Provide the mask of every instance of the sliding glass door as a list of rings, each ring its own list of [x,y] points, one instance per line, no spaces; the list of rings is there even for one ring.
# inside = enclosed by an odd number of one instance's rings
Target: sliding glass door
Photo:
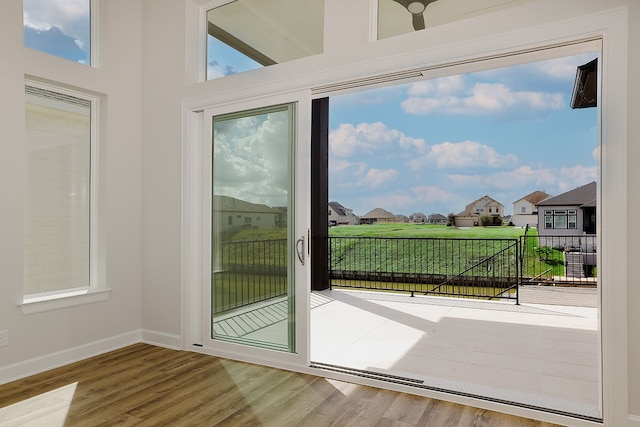
[[[296,283],[305,281],[305,261],[308,256],[307,247],[306,224],[296,220],[294,205],[297,182],[296,163],[297,127],[297,101],[263,107],[229,112],[205,111],[205,139],[207,164],[210,186],[206,192],[207,219],[210,229],[209,273],[205,279],[207,321],[205,329],[212,346],[237,344],[291,353],[296,353]]]

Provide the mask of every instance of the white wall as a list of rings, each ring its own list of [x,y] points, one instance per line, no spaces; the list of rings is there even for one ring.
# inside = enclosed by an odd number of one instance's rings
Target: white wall
[[[180,347],[181,321],[181,245],[180,225],[181,211],[181,101],[186,82],[185,23],[185,2],[170,0],[145,0],[143,65],[144,77],[142,82],[143,96],[142,122],[144,131],[143,140],[143,190],[142,195],[144,219],[142,231],[143,235],[143,324],[149,339]]]
[[[182,103],[205,98],[220,101],[263,94],[276,89],[295,89],[362,76],[363,69],[372,74],[450,61],[470,47],[482,51],[488,38],[496,50],[528,46],[516,36],[531,27],[531,35],[547,34],[547,22],[571,22],[577,15],[592,15],[597,23],[601,12],[621,6],[628,19],[628,35],[623,27],[606,29],[627,45],[627,57],[617,56],[608,73],[624,77],[605,90],[618,99],[640,92],[640,2],[633,0],[539,0],[520,6],[525,13],[506,10],[487,15],[412,34],[369,44],[359,15],[357,28],[348,13],[334,13],[342,1],[328,0],[333,12],[326,15],[336,20],[325,54],[198,85],[197,5],[193,0],[102,0],[103,61],[101,70],[82,67],[22,47],[22,8],[18,0],[0,4],[0,50],[4,60],[0,72],[0,190],[0,330],[9,329],[11,345],[0,348],[0,380],[21,363],[59,352],[60,357],[46,360],[59,362],[142,337],[168,346],[187,345],[181,281],[181,183]],[[104,302],[26,316],[16,307],[22,296],[22,235],[25,176],[23,87],[26,74],[106,94],[106,190],[102,219],[106,226],[106,279],[112,295]],[[634,263],[640,254],[640,233],[631,220],[640,209],[640,195],[632,184],[640,181],[640,143],[640,98],[631,95],[621,108],[617,103],[606,123],[624,124],[603,132],[616,136],[616,141],[607,141],[603,151],[604,227],[606,264],[611,266],[607,283],[617,291],[603,302],[605,321],[617,326],[615,331],[605,334],[603,346],[617,350],[604,361],[607,381],[604,394],[615,396],[604,417],[617,425],[640,425],[640,304],[640,288],[636,282]],[[353,32],[353,42],[340,42],[343,33]],[[362,10],[369,1],[360,0],[351,12]],[[584,30],[586,37],[597,30],[596,25]],[[614,188],[607,186],[612,182],[631,183]],[[604,45],[609,53],[617,47]]]
[[[634,285],[633,262],[639,251],[633,243],[637,232],[627,218],[633,218],[640,205],[640,196],[625,184],[640,180],[640,170],[632,165],[640,159],[640,149],[632,144],[640,138],[640,124],[632,118],[640,115],[640,105],[632,96],[626,102],[626,93],[639,93],[635,75],[640,63],[640,3],[632,0],[568,0],[561,2],[550,0],[538,0],[512,8],[419,32],[371,43],[367,42],[361,21],[362,15],[355,15],[362,3],[341,8],[341,2],[330,0],[327,7],[332,11],[326,15],[331,30],[324,54],[200,84],[187,85],[182,100],[190,105],[207,106],[266,94],[270,91],[306,88],[388,72],[466,60],[469,56],[486,55],[528,48],[534,45],[560,43],[564,40],[588,39],[593,36],[604,36],[605,72],[608,78],[605,89],[609,103],[603,122],[603,145],[602,209],[603,257],[609,269],[603,269],[602,278],[607,287],[602,306],[604,330],[605,416],[611,426],[637,423],[636,414],[640,415],[640,316],[635,308],[640,302],[640,289]],[[449,71],[436,69],[424,73],[431,77],[445,75]],[[187,33],[198,24],[187,14]],[[177,173],[179,166],[177,159],[169,166],[171,174]],[[168,280],[163,281],[167,292],[175,292]],[[153,20],[159,29],[163,23],[158,15]],[[167,131],[171,127],[171,139],[177,125],[166,124]],[[166,147],[175,146],[175,141],[165,139]],[[157,249],[157,256],[166,255],[167,249]],[[178,202],[177,198],[165,202],[165,207]],[[176,51],[170,55],[177,59],[183,52]],[[155,305],[147,296],[145,292],[145,304]],[[587,25],[574,25],[578,21],[589,21]],[[167,234],[166,243],[176,239]],[[180,309],[175,301],[172,312]],[[172,113],[163,115],[168,122]],[[152,208],[157,212],[159,205],[154,204]]]
[[[634,221],[640,209],[640,194],[635,183],[640,182],[640,169],[638,165],[640,161],[640,123],[638,119],[640,113],[640,81],[637,74],[640,69],[640,2],[629,0],[628,5],[629,9],[628,60],[628,75],[627,90],[629,94],[627,111],[628,125],[626,131],[626,164],[618,165],[626,170],[627,174],[626,180],[630,184],[627,188],[627,221],[623,225],[629,237],[625,249],[627,254],[629,273],[626,284],[627,298],[627,324],[628,360],[629,364],[627,370],[629,385],[629,413],[633,415],[633,425],[640,426],[640,308],[640,284],[638,277],[637,261],[640,256],[640,248],[637,243],[640,238],[640,231]]]
[[[139,340],[141,325],[141,200],[141,59],[140,61],[142,2],[127,0],[110,0],[101,4],[102,44],[103,67],[95,69],[26,48],[22,44],[22,5],[19,0],[0,3],[0,52],[2,56],[0,71],[0,191],[0,330],[9,330],[9,346],[0,347],[0,382],[57,364]],[[102,273],[111,292],[106,301],[24,316],[18,305],[22,300],[23,272],[23,222],[26,181],[24,84],[25,75],[105,95],[103,104],[102,151],[105,166],[100,216],[106,237],[103,254],[105,263]]]

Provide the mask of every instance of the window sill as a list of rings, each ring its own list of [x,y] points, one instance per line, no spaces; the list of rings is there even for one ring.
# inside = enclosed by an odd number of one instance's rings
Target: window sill
[[[24,315],[27,315],[87,304],[104,301],[108,298],[111,289],[82,289],[80,290],[74,290],[66,292],[53,293],[49,294],[31,295],[23,299],[23,302],[19,305]]]

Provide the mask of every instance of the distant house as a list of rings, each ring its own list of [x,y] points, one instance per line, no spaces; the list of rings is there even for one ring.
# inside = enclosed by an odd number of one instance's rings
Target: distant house
[[[409,222],[409,217],[406,217],[408,216],[401,214],[395,215],[396,219],[397,217],[398,222],[407,223]]]
[[[395,223],[400,222],[395,215],[381,208],[376,208],[371,211],[360,218],[360,223],[363,224],[386,223]]]
[[[227,196],[213,195],[213,210],[220,221],[213,225],[217,232],[222,232],[238,230],[246,228],[270,228],[278,226],[282,216],[282,208],[275,208],[262,204],[255,204],[235,198]]]
[[[410,222],[417,223],[424,223],[427,221],[427,217],[424,213],[418,212],[411,214],[409,217]]]
[[[455,225],[459,227],[470,227],[479,225],[479,220],[480,216],[487,215],[492,216],[495,224],[501,224],[504,211],[504,206],[500,203],[487,195],[486,195],[466,205],[465,210],[455,215]]]
[[[519,227],[532,226],[537,226],[538,222],[538,215],[537,204],[545,199],[552,197],[543,191],[535,191],[513,202],[513,214],[511,221],[514,225]]]
[[[554,197],[550,197],[541,201],[537,204],[538,210],[538,236],[577,236],[585,234],[596,234],[596,210],[597,188],[596,182],[594,181]]]
[[[329,202],[328,207],[328,219],[330,225],[355,225],[359,223],[358,217],[354,214],[352,209],[346,208],[339,203],[334,201],[335,202]]]
[[[432,224],[446,224],[447,220],[447,217],[441,214],[437,213],[431,213],[427,218],[427,223]]]

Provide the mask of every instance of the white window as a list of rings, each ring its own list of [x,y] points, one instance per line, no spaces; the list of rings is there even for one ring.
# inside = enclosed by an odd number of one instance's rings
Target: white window
[[[44,2],[37,0],[23,0],[23,24],[24,46],[73,61],[89,65],[91,61],[91,0],[48,0]]]
[[[545,210],[545,228],[552,229],[577,229],[577,210]]]
[[[96,144],[92,135],[92,117],[94,117],[97,99],[80,94],[27,82],[25,90],[25,100],[27,176],[24,236],[24,303],[37,302],[70,296],[75,296],[95,291],[96,251],[95,191],[97,168],[94,155]]]
[[[554,228],[553,225],[553,215],[545,215],[545,229],[550,229]]]
[[[563,229],[567,228],[567,218],[566,214],[557,214],[559,215],[554,214],[554,220],[553,225],[555,229]]]
[[[207,80],[213,79],[322,53],[324,42],[324,0],[273,0],[269,1],[235,0],[207,11]]]

